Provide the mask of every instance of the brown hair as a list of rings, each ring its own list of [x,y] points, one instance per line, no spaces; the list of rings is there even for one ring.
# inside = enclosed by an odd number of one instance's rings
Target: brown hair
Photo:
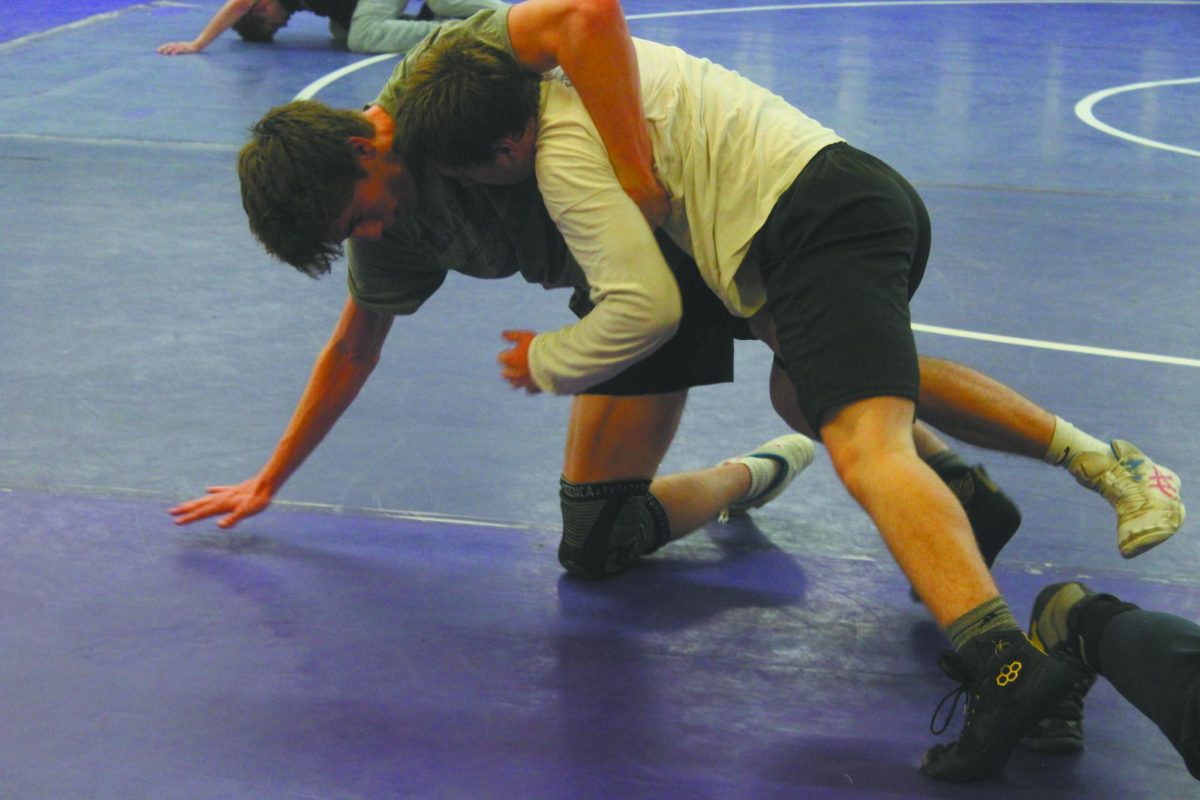
[[[272,109],[251,129],[251,137],[239,154],[237,164],[243,204],[251,230],[268,252],[314,278],[329,271],[331,262],[342,255],[341,234],[337,229],[337,220],[352,201],[355,183],[366,175],[357,162],[350,138],[374,136],[374,126],[359,112],[334,109],[317,101],[301,99]]]
[[[397,116],[396,149],[412,162],[425,161],[451,168],[475,166],[493,161],[493,146],[504,137],[520,134],[538,113],[540,75],[526,71],[508,52],[456,32],[442,36],[412,65],[400,98]]]
[[[255,43],[269,43],[273,41],[273,36],[280,26],[269,21],[262,15],[256,13],[259,4],[257,0],[248,12],[243,15],[231,26],[244,41]]]

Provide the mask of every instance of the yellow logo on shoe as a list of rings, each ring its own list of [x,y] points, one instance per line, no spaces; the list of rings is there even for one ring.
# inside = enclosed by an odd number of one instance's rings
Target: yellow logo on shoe
[[[1023,664],[1019,661],[1015,661],[1003,666],[996,677],[996,681],[997,685],[1002,687],[1015,682],[1018,678]]]

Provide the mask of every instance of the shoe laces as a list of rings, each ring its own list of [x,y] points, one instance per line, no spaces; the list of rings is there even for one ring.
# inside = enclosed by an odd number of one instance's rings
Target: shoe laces
[[[1141,468],[1146,463],[1145,459],[1138,458],[1118,462],[1099,478],[1099,488],[1102,495],[1113,505],[1119,516],[1135,512],[1149,504],[1149,498],[1142,489],[1147,484]]]
[[[1178,479],[1170,471],[1160,467],[1143,455],[1131,453],[1120,459],[1106,471],[1097,477],[1097,487],[1102,495],[1111,503],[1121,518],[1156,505],[1156,499],[1160,497],[1170,500],[1178,500]]]
[[[960,701],[966,698],[964,713],[969,719],[972,706],[971,687],[974,677],[969,670],[966,662],[958,653],[951,651],[943,651],[938,658],[938,666],[945,674],[960,685],[943,696],[934,711],[930,721],[930,731],[935,735],[941,735],[948,728]],[[938,717],[948,700],[950,705],[939,726]]]

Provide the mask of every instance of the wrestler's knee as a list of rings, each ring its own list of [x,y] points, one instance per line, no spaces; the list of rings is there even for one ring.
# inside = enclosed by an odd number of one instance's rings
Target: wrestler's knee
[[[649,490],[650,480],[638,479],[597,483],[575,484],[563,479],[561,483],[560,496],[563,518],[563,534],[558,553],[560,564],[572,575],[587,578],[602,578],[622,572],[639,557],[655,551],[669,540],[669,524],[665,510]]]

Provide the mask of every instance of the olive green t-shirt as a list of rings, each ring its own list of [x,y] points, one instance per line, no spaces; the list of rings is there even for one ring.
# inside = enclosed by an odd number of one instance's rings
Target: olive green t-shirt
[[[431,170],[413,169],[418,195],[417,209],[399,219],[378,241],[349,240],[349,290],[356,302],[367,308],[393,314],[412,314],[440,287],[450,270],[480,278],[501,278],[519,273],[526,281],[548,287],[578,288],[581,302],[586,298],[587,282],[544,207],[534,179],[512,187],[464,186]],[[394,116],[410,65],[439,37],[452,30],[462,30],[512,52],[508,34],[507,10],[481,12],[468,19],[444,24],[409,53],[398,66],[374,102]]]

